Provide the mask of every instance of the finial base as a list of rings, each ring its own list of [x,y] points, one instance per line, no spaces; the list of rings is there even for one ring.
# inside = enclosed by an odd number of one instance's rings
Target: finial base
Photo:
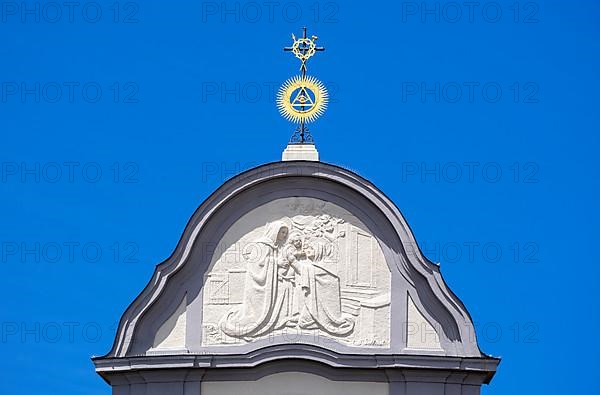
[[[282,157],[282,161],[292,161],[296,160],[315,161],[319,161],[319,154],[314,144],[311,143],[307,144],[290,143],[283,152]]]
[[[296,128],[294,133],[291,137],[288,144],[314,144],[314,140],[308,128],[303,122]]]

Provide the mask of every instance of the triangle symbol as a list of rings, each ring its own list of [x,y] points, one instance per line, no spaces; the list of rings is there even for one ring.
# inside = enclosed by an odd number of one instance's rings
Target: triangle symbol
[[[306,87],[302,86],[298,91],[291,103],[292,107],[303,106],[308,107],[308,109],[312,108],[315,104],[313,99],[309,93]]]

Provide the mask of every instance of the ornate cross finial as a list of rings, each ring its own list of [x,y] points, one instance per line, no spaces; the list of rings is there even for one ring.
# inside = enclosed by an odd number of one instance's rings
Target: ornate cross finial
[[[303,27],[303,37],[297,39],[293,33],[292,35],[293,43],[291,47],[285,47],[283,51],[292,52],[301,62],[301,75],[288,79],[279,90],[277,102],[280,112],[287,119],[299,123],[298,127],[290,140],[291,144],[314,144],[314,141],[305,124],[313,121],[321,115],[325,111],[328,100],[328,94],[323,83],[315,78],[306,75],[307,71],[306,62],[317,52],[324,51],[325,47],[320,47],[316,45],[317,36],[307,37],[307,28]]]
[[[307,37],[307,29],[305,26],[303,29],[303,35],[300,39],[296,39],[295,35],[292,32],[292,38],[294,41],[291,47],[285,47],[283,51],[291,51],[297,58],[301,60],[301,67],[302,75],[305,76],[306,74],[306,61],[311,57],[318,51],[323,51],[326,49],[323,47],[317,47],[316,44],[318,37],[314,35],[310,38]]]

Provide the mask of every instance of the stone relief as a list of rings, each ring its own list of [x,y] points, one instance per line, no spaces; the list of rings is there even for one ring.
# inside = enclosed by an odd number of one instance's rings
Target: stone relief
[[[344,209],[327,202],[310,198],[287,198],[273,201],[252,211],[235,223],[225,235],[216,250],[204,285],[203,320],[203,345],[224,345],[241,344],[270,336],[283,335],[289,342],[301,335],[313,336],[317,339],[334,339],[349,346],[388,347],[390,328],[390,289],[391,275],[378,242],[365,225]]]

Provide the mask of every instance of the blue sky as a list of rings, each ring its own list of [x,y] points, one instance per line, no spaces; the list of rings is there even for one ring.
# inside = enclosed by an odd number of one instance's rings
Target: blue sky
[[[598,180],[597,174],[600,5],[593,1],[484,2],[472,9],[460,2],[280,2],[270,7],[267,2],[84,2],[72,9],[59,2],[2,2],[0,25],[1,134],[0,227],[1,254],[0,305],[0,367],[5,394],[28,394],[43,388],[50,394],[108,394],[110,389],[94,372],[89,357],[108,352],[119,316],[149,280],[155,265],[169,256],[193,211],[223,180],[242,170],[278,159],[294,127],[278,115],[272,94],[283,81],[298,72],[297,60],[281,50],[305,24],[327,50],[309,61],[309,72],[327,83],[332,97],[329,109],[311,129],[323,161],[348,167],[373,182],[395,201],[407,219],[428,258],[441,264],[445,280],[471,311],[483,351],[504,358],[492,384],[482,394],[531,393],[547,394],[592,393],[597,385],[591,380],[578,380],[581,366],[598,370],[596,330],[600,322],[597,307],[592,307],[600,273],[596,256]]]

